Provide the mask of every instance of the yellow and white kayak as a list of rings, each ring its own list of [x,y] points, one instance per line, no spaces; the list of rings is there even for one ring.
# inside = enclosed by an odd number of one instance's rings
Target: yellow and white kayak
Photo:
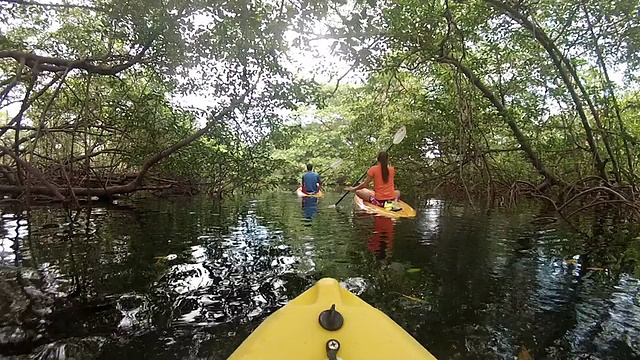
[[[324,196],[324,194],[321,189],[318,193],[312,194],[307,194],[303,192],[301,187],[296,188],[296,192],[297,196],[302,197],[317,197],[319,198]]]
[[[337,359],[348,360],[437,359],[395,322],[383,313],[340,286],[337,280],[330,278],[323,278],[312,287],[271,315],[238,347],[228,360],[316,360]]]
[[[402,210],[398,211],[394,211],[388,210],[382,207],[374,205],[368,202],[363,201],[359,196],[354,196],[354,202],[356,209],[363,211],[370,214],[380,215],[389,217],[394,218],[411,218],[416,216],[416,212],[411,206],[401,200],[397,200]]]

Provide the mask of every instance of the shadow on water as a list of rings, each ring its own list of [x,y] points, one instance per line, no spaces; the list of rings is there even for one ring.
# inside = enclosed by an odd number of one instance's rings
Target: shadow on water
[[[337,210],[328,208],[341,194],[329,194],[324,198],[300,198],[282,193],[270,193],[256,198],[218,204],[203,198],[137,202],[129,210],[100,208],[86,209],[69,217],[57,208],[38,208],[28,213],[5,210],[0,219],[0,356],[19,359],[103,359],[120,358],[196,359],[225,359],[264,318],[324,276],[336,277],[346,287],[389,315],[439,358],[511,358],[515,356],[554,359],[579,358],[618,359],[640,357],[640,310],[638,303],[640,242],[634,229],[611,218],[593,216],[581,219],[581,234],[559,223],[535,224],[535,209],[474,214],[465,207],[430,199],[414,219],[397,220],[352,213],[347,200]]]

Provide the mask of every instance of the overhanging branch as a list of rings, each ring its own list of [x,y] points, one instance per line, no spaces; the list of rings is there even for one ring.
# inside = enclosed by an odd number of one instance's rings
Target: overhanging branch
[[[62,4],[52,4],[42,3],[34,1],[14,0],[0,0],[0,2],[8,3],[13,4],[31,6],[36,6],[48,8],[61,9],[83,9],[97,11],[104,11],[104,9],[92,6],[86,5]]]
[[[39,55],[32,53],[20,51],[0,51],[0,58],[12,58],[19,62],[25,62],[26,65],[32,68],[37,65],[40,71],[57,72],[67,72],[74,69],[81,69],[93,74],[106,75],[114,75],[127,69],[140,62],[154,40],[150,40],[138,54],[134,56],[127,62],[111,67],[95,65],[92,62],[100,59],[89,59],[69,60]]]

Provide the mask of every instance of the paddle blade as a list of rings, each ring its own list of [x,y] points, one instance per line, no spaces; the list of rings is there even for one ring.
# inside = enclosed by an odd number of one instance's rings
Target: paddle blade
[[[398,144],[405,138],[406,134],[406,127],[404,126],[402,126],[396,133],[393,138],[393,144]]]

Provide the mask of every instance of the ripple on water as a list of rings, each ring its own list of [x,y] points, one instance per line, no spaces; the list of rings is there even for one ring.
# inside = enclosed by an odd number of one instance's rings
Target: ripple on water
[[[36,360],[52,360],[75,359],[90,359],[94,358],[96,354],[100,353],[100,349],[109,340],[105,337],[99,336],[90,336],[82,338],[70,338],[43,345],[36,349],[32,358]]]
[[[144,330],[152,328],[152,317],[149,299],[145,296],[137,294],[124,294],[116,301],[116,309],[121,313],[121,318],[117,329],[124,331],[130,331],[138,329],[142,329]]]
[[[603,322],[602,327],[603,331],[596,339],[597,342],[606,344],[617,339],[623,341],[633,353],[640,354],[640,307],[638,303],[638,295],[640,290],[637,279],[624,275],[615,287],[616,291],[612,293],[609,300],[608,315]]]
[[[367,290],[368,286],[366,279],[359,277],[350,277],[339,283],[344,288],[357,295],[361,295]]]
[[[245,224],[254,224],[234,229],[231,234],[218,241],[210,241],[190,248],[192,263],[175,264],[170,266],[155,286],[156,295],[172,299],[170,315],[174,323],[192,326],[213,326],[233,322],[246,322],[263,315],[287,300],[284,290],[284,281],[278,278],[288,273],[294,273],[294,266],[299,263],[299,258],[290,254],[290,247],[273,242],[283,237],[279,234],[270,234],[266,228],[255,224],[251,215],[243,220]]]

